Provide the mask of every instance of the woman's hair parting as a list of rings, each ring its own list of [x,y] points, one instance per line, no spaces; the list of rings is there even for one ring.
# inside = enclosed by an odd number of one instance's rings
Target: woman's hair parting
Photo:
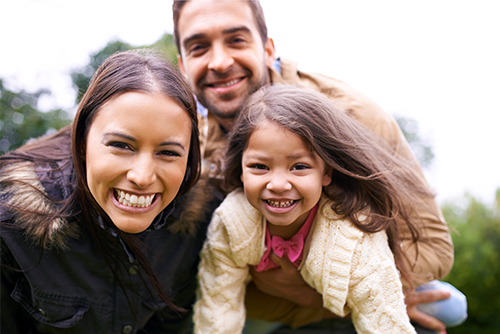
[[[120,52],[108,57],[98,69],[91,80],[89,86],[80,103],[73,124],[72,134],[73,148],[73,156],[80,186],[87,187],[85,166],[86,142],[90,126],[99,109],[112,98],[128,91],[141,91],[147,93],[158,93],[169,97],[186,111],[191,121],[191,142],[185,178],[179,190],[179,195],[184,193],[198,180],[200,165],[199,136],[197,122],[196,102],[192,93],[179,72],[173,65],[164,59],[159,52],[149,49],[141,49],[124,52]]]
[[[238,116],[229,139],[225,163],[225,184],[228,190],[243,186],[240,178],[242,171],[241,161],[243,153],[254,130],[264,121],[273,122],[301,137],[307,145],[323,159],[326,165],[332,168],[332,182],[323,189],[323,193],[333,201],[332,209],[342,218],[348,218],[360,229],[369,233],[386,230],[389,237],[389,242],[396,259],[396,263],[404,278],[411,282],[404,255],[401,249],[396,220],[401,220],[407,225],[414,242],[418,241],[419,235],[417,225],[418,221],[414,207],[418,205],[427,206],[422,199],[432,199],[433,195],[424,180],[412,170],[416,161],[411,158],[404,160],[394,156],[396,143],[391,143],[376,135],[339,109],[328,99],[318,92],[289,85],[266,86],[251,96]],[[360,221],[357,216],[361,211],[370,217],[365,221]]]

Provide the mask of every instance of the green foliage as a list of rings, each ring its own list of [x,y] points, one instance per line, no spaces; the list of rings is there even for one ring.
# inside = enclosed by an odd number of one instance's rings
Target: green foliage
[[[19,147],[31,138],[35,138],[57,130],[71,122],[70,117],[68,113],[60,109],[47,112],[42,112],[37,109],[37,103],[39,98],[45,94],[50,94],[49,90],[40,90],[34,93],[28,93],[24,91],[17,92],[13,92],[4,87],[2,79],[0,79],[0,155]],[[90,55],[90,60],[87,65],[74,71],[71,75],[74,87],[78,90],[76,102],[77,104],[88,87],[91,78],[97,69],[105,59],[116,52],[129,50],[135,48],[129,44],[118,40],[110,42],[102,49],[95,53]],[[152,45],[148,46],[142,46],[136,48],[155,48],[165,53],[166,57],[176,64],[177,51],[171,34],[166,33],[156,42]]]
[[[414,154],[422,167],[422,168],[426,168],[430,166],[434,158],[434,154],[431,146],[426,139],[421,137],[419,134],[419,129],[417,121],[411,118],[404,117],[400,116],[395,116],[395,118],[402,131],[410,146]]]
[[[489,207],[468,195],[468,202],[466,206],[447,203],[442,208],[446,219],[450,226],[455,249],[455,260],[453,269],[446,279],[466,295],[468,304],[468,318],[464,324],[455,328],[451,328],[446,331],[450,334],[477,333],[488,334],[498,333],[500,326],[500,275],[500,205],[500,188],[497,192],[497,199],[494,207]]]
[[[129,50],[133,48],[132,46],[126,43],[117,40],[108,43],[104,48],[99,51],[95,53],[90,55],[90,62],[85,66],[81,68],[76,70],[70,74],[74,86],[78,91],[76,100],[77,104],[81,99],[83,95],[86,91],[90,82],[90,80],[97,69],[107,57],[119,51],[124,51]]]
[[[70,118],[67,112],[60,109],[54,110],[47,112],[41,112],[36,109],[38,100],[43,94],[50,94],[45,90],[41,90],[35,93],[28,93],[24,91],[16,92],[11,91],[4,87],[3,80],[0,78],[0,155],[19,147],[31,138],[35,138],[55,131],[64,126],[70,123]]]
[[[171,34],[165,33],[157,42],[150,46],[150,47],[155,48],[163,52],[167,58],[168,59],[172,62],[176,64],[177,64],[177,56],[178,52],[172,36]]]
[[[139,48],[154,48],[163,52],[167,58],[176,63],[177,50],[171,34],[165,33],[158,41],[151,45],[147,46],[141,46],[135,47],[127,43],[117,40],[109,42],[104,48],[95,53],[90,55],[90,62],[85,66],[74,71],[71,75],[73,83],[78,92],[76,102],[78,103],[88,87],[90,80],[97,69],[101,65],[104,60],[116,52],[129,50]]]

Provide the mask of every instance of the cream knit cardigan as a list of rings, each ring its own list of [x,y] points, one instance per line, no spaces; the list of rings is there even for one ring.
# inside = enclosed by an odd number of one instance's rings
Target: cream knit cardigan
[[[348,220],[339,220],[331,208],[328,198],[323,197],[320,202],[320,206],[304,249],[304,260],[299,269],[306,282],[322,294],[324,306],[334,313],[342,317],[351,312],[353,322],[358,333],[415,333],[407,314],[399,274],[395,266],[393,255],[389,248],[385,232],[370,234],[364,233],[358,229]],[[242,189],[237,189],[228,195],[222,204],[215,212],[208,230],[207,239],[202,250],[199,268],[199,286],[194,311],[195,333],[241,333],[245,319],[244,295],[249,271],[248,266],[258,264],[265,251],[265,221],[260,213],[248,203]]]

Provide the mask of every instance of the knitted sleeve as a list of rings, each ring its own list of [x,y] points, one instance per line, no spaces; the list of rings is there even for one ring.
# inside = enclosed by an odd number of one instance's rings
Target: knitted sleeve
[[[349,292],[347,298],[347,305],[351,309],[353,322],[358,333],[415,333],[406,311],[402,286],[399,275],[394,262],[393,256],[387,242],[387,238],[384,232],[372,234],[366,234],[358,243],[352,258],[351,276],[349,284]]]
[[[222,218],[216,211],[209,227],[205,243],[201,253],[201,260],[198,273],[199,285],[197,292],[197,301],[194,307],[194,317],[195,333],[228,333],[232,334],[241,333],[244,326],[245,315],[244,298],[246,285],[245,280],[248,275],[248,266],[239,266],[233,258],[234,254],[231,248],[228,232]]]

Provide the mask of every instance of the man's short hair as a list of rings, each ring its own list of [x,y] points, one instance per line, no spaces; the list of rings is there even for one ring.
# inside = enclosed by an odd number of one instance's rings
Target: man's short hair
[[[259,0],[245,0],[244,2],[248,4],[252,11],[255,21],[258,30],[262,40],[264,46],[267,41],[267,27],[263,11],[261,6]],[[178,53],[181,54],[180,41],[179,37],[178,24],[181,12],[183,7],[189,0],[174,0],[172,5],[174,28],[174,40],[178,50]]]

